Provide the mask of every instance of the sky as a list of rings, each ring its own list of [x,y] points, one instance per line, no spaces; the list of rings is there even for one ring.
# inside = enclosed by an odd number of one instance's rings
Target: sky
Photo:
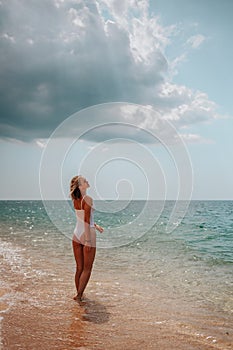
[[[0,149],[1,161],[0,184],[0,199],[65,199],[69,194],[69,181],[74,175],[83,174],[90,182],[90,194],[96,199],[214,199],[233,200],[233,165],[232,158],[233,140],[232,136],[233,126],[232,73],[233,47],[231,43],[233,2],[229,0],[137,0],[100,0],[96,1],[80,0],[30,0],[0,0],[0,107]]]

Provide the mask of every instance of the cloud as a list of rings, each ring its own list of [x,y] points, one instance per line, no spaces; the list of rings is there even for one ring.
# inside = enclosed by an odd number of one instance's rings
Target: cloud
[[[191,47],[195,49],[200,47],[202,43],[206,40],[205,36],[201,35],[202,34],[199,34],[195,35],[191,37],[187,40],[187,44],[191,45]]]
[[[58,138],[64,138],[66,142],[71,143],[78,141],[89,141],[91,144],[88,149],[94,148],[93,143],[116,142],[116,139],[120,139],[122,143],[127,144],[132,141],[134,141],[145,144],[164,144],[168,145],[177,144],[182,144],[182,140],[193,143],[210,143],[211,141],[204,138],[199,135],[191,133],[190,129],[193,124],[188,124],[182,121],[183,116],[178,112],[173,114],[171,119],[169,114],[166,119],[163,110],[156,109],[150,105],[139,105],[120,102],[97,105],[81,111],[80,113],[76,113],[65,120],[56,131],[53,137],[53,141]],[[185,129],[187,133],[181,133],[178,131]],[[196,123],[195,119],[191,122]]]
[[[164,119],[171,121],[177,127],[182,127],[201,122],[207,122],[215,119],[219,119],[224,117],[217,113],[217,104],[209,99],[207,94],[200,91],[194,91],[186,87],[181,85],[173,84],[166,82],[161,87],[161,89],[158,95],[160,98],[160,104],[162,107],[162,111]]]
[[[201,144],[199,143],[212,144],[213,142],[213,140],[204,138],[201,136],[197,134],[193,134],[190,133],[186,134],[179,134],[179,138],[180,136],[185,142],[192,143],[196,143]]]
[[[170,82],[179,72],[178,68],[181,64],[187,61],[189,56],[192,51],[200,47],[207,39],[204,35],[200,34],[198,34],[192,36],[188,38],[183,46],[183,50],[181,54],[176,57],[169,62],[169,70]],[[182,28],[178,28],[180,29],[177,29],[177,34],[182,32]],[[197,27],[198,25],[197,23],[193,23],[192,26]]]
[[[176,32],[176,25],[166,27],[161,24],[158,16],[150,15],[148,1],[124,0],[120,1],[110,0],[89,1],[79,0],[47,0],[41,1],[13,0],[0,3],[1,18],[0,31],[0,73],[1,79],[0,94],[1,114],[0,119],[1,137],[13,138],[27,141],[46,138],[62,121],[75,112],[89,106],[107,102],[126,101],[144,105],[155,106],[164,118],[176,123],[178,127],[204,120],[211,120],[217,116],[215,104],[209,100],[207,95],[200,92],[194,92],[186,87],[177,85],[168,80],[170,67],[165,52]],[[192,47],[198,47],[204,39],[195,35],[189,43]],[[174,67],[181,59],[177,58]],[[91,118],[83,123],[91,122]],[[143,122],[147,125],[147,119]]]
[[[40,148],[44,149],[45,148],[47,143],[46,140],[40,139],[36,139],[35,141],[36,143],[39,147]]]

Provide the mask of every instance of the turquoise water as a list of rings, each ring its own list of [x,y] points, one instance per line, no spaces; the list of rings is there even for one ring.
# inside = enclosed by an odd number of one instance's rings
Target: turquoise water
[[[146,218],[147,222],[143,222],[143,217],[137,220],[145,205],[144,201],[120,202],[96,202],[95,220],[106,229],[103,235],[98,234],[98,243],[99,247],[95,264],[95,271],[101,274],[104,265],[104,278],[111,279],[112,274],[120,274],[132,282],[148,283],[152,289],[160,288],[172,298],[174,294],[181,299],[208,303],[215,308],[231,313],[233,309],[233,297],[232,293],[233,279],[232,273],[233,261],[233,201],[192,201],[185,216],[180,223],[174,222],[174,230],[170,233],[165,229],[175,202],[167,201],[163,209],[160,202],[151,202],[149,206],[149,212]],[[58,270],[65,265],[73,272],[74,268],[71,244],[72,231],[75,225],[75,216],[70,202],[48,201],[46,205],[41,201],[0,201],[1,217],[1,254],[15,272],[19,271],[23,272],[23,278],[27,278],[33,275],[46,275],[48,262]],[[146,226],[150,227],[147,232],[142,232]],[[5,265],[1,265],[4,274]]]
[[[166,233],[166,225],[173,205],[173,201],[168,201],[158,220],[153,225],[148,232],[143,233],[143,237],[135,236],[142,243],[145,250],[152,247],[156,248],[156,244],[162,239],[172,245],[176,246],[178,242],[188,249],[199,258],[208,261],[214,265],[233,263],[233,201],[192,201],[185,216],[178,227],[170,233]],[[25,236],[28,238],[34,235],[43,234],[47,231],[57,232],[56,227],[49,217],[46,211],[42,201],[0,201],[1,222],[1,237],[5,239],[16,235],[20,243],[20,239],[24,240]],[[111,236],[112,229],[122,231],[125,237],[132,237],[128,243],[133,243],[131,248],[135,247],[135,242],[134,231],[142,229],[134,226],[133,220],[140,214],[144,206],[144,201],[132,201],[129,205],[125,206],[119,205],[119,208],[126,208],[117,212],[117,205],[111,202],[107,202],[108,212],[95,211],[95,221],[104,226],[105,230],[105,236],[98,236],[98,241],[115,238]],[[58,220],[63,221],[65,229],[60,234],[70,238],[72,237],[72,231],[75,224],[75,215],[73,215],[72,208],[68,215],[64,211],[64,202],[51,201],[52,205],[55,209]],[[124,226],[127,222],[131,224],[131,232],[123,232]],[[151,206],[157,207],[157,202],[151,202]],[[107,209],[103,205],[102,208]]]

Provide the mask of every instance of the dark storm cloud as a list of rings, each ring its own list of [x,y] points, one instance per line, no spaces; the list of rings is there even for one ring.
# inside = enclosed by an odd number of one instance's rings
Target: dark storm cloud
[[[136,80],[132,72],[133,60],[129,47],[129,40],[126,32],[109,22],[109,37],[106,36],[101,19],[94,5],[68,1],[66,5],[55,1],[22,1],[4,1],[1,6],[1,34],[0,38],[1,62],[0,72],[1,80],[0,92],[1,114],[0,120],[1,130],[1,136],[25,139],[48,136],[55,127],[65,118],[71,114],[85,107],[104,102],[124,100],[136,100],[140,95],[140,90],[135,84],[147,85],[148,76],[138,76]],[[167,64],[164,60],[161,65]]]
[[[0,48],[1,52],[0,63],[0,103],[1,107],[0,124],[0,136],[25,140],[48,137],[59,124],[70,115],[86,107],[106,102],[125,101],[144,104],[156,104],[165,110],[165,114],[170,113],[169,108],[175,108],[171,114],[176,121],[180,109],[176,108],[180,102],[187,103],[186,113],[192,111],[192,104],[196,97],[183,88],[173,85],[164,85],[164,75],[167,71],[167,62],[161,50],[167,45],[169,33],[161,27],[155,19],[150,19],[146,13],[147,1],[139,2],[141,16],[140,21],[135,17],[120,14],[115,2],[104,1],[52,0],[19,0],[6,1],[0,2]],[[125,13],[129,12],[134,5],[122,0],[122,4]],[[182,126],[182,114],[178,116],[179,121]],[[195,111],[200,119],[199,110]]]

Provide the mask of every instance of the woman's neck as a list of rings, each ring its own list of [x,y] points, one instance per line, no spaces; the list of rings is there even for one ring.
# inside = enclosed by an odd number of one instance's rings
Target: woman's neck
[[[81,195],[82,197],[86,195],[86,191],[82,192],[81,191]]]

